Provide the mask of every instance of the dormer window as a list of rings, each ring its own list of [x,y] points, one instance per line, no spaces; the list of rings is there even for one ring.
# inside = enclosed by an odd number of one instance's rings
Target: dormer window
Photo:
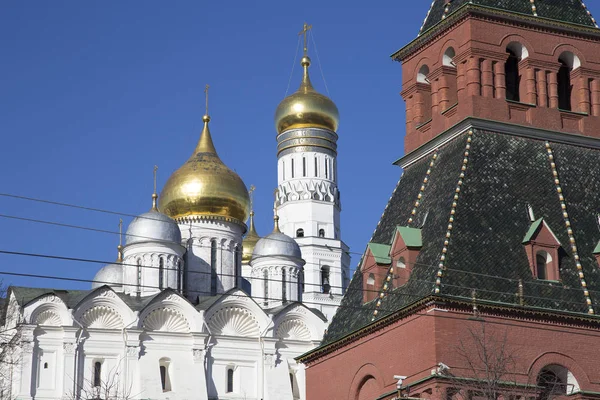
[[[523,240],[523,244],[529,260],[531,272],[534,278],[541,280],[557,281],[560,279],[559,272],[559,259],[558,255],[560,244],[557,238],[543,218],[533,222]]]

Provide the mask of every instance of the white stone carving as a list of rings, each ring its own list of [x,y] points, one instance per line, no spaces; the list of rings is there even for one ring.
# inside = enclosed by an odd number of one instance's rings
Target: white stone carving
[[[204,350],[202,349],[192,349],[194,361],[198,362],[199,361],[203,361],[204,355]]]
[[[112,308],[104,306],[95,306],[86,312],[81,319],[82,324],[88,328],[97,329],[122,329],[124,325],[122,317]]]
[[[98,297],[113,298],[117,297],[116,296],[115,294],[112,290],[106,289],[103,290],[97,294]]]
[[[276,332],[276,336],[281,339],[287,340],[310,341],[311,339],[311,335],[310,331],[306,325],[301,321],[297,319],[287,319],[280,324]]]
[[[165,332],[186,333],[190,332],[190,327],[184,315],[174,309],[168,308],[161,308],[151,312],[145,319],[143,325],[144,329],[151,331]]]
[[[33,323],[42,326],[61,326],[62,322],[60,316],[55,312],[51,310],[44,310],[37,314]]]
[[[258,337],[260,334],[260,330],[258,322],[248,310],[238,307],[225,307],[214,314],[209,321],[209,325],[213,334],[217,335],[251,337]]]
[[[139,347],[135,346],[127,346],[127,356],[132,357],[137,357],[139,353]]]
[[[65,354],[69,354],[70,355],[75,353],[75,344],[71,342],[65,342],[67,343],[63,343],[63,347]]]

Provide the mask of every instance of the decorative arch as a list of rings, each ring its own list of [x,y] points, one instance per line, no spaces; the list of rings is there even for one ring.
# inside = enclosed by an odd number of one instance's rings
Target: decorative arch
[[[413,80],[412,82],[418,82],[418,75],[424,65],[428,68],[436,63],[435,62],[427,57],[423,57],[418,61],[417,66],[414,71]]]
[[[120,329],[124,326],[130,325],[136,320],[137,316],[111,288],[107,286],[103,286],[89,293],[74,309],[73,316],[85,326],[92,328],[101,328],[105,326],[103,329]]]
[[[79,318],[81,323],[87,328],[96,329],[106,329],[113,330],[122,329],[125,325],[122,316],[113,308],[101,305],[97,305],[89,309]]]
[[[423,64],[419,69],[417,73],[417,83],[429,84],[429,81],[427,77],[428,76],[430,72],[430,68],[427,64]]]
[[[529,379],[534,383],[545,367],[552,365],[559,365],[564,367],[569,371],[570,371],[582,390],[588,390],[590,383],[589,377],[581,366],[572,358],[563,354],[555,352],[548,352],[543,354],[533,361],[529,368],[528,373]]]
[[[258,329],[258,334],[253,329],[255,328],[248,328],[253,336],[256,333],[255,337],[266,331],[270,324],[270,319],[256,302],[253,298],[249,297],[244,291],[236,288],[230,290],[226,293],[205,312],[205,318],[212,333],[216,334],[215,329],[222,331],[224,330],[229,332],[233,330],[239,329],[244,332],[247,331],[241,327],[248,322],[244,320],[248,318],[256,322]],[[229,314],[237,320],[235,322],[231,321],[232,325],[227,324],[225,318],[226,314]],[[222,310],[224,313],[217,316]]]
[[[498,44],[503,49],[509,48],[512,50],[517,52],[521,59],[525,59],[535,52],[534,47],[527,39],[522,36],[514,34],[508,34],[502,38]]]
[[[442,64],[443,66],[452,67],[456,67],[456,65],[454,62],[454,58],[456,54],[454,47],[450,46],[448,47],[447,47],[443,54],[442,59]]]
[[[326,328],[326,322],[305,306],[299,303],[293,303],[278,313],[274,319],[274,336],[282,339],[299,340],[306,340],[321,341],[323,332]]]
[[[164,331],[166,326],[178,327],[180,333],[189,332],[200,332],[202,328],[201,316],[195,308],[190,303],[190,302],[174,290],[169,288],[156,295],[140,313],[138,324],[138,328],[155,331]],[[152,315],[152,319],[147,319]],[[185,329],[182,324],[185,324]]]
[[[290,318],[281,322],[278,327],[276,331],[275,336],[283,340],[311,341],[311,332],[304,322],[299,319],[294,318]]]
[[[576,69],[586,64],[584,54],[580,52],[577,48],[568,44],[563,43],[556,46],[553,50],[553,57],[557,60],[567,53],[571,53],[573,56],[573,62],[568,64],[572,69]]]
[[[28,303],[23,310],[25,320],[32,324],[47,326],[72,326],[73,324],[68,308],[61,298],[52,293],[50,293],[39,297]]]
[[[208,319],[208,324],[213,334],[227,336],[258,337],[261,335],[259,324],[254,315],[247,309],[240,307],[224,307],[219,310]]]
[[[368,363],[360,367],[354,376],[349,390],[347,398],[353,400],[365,400],[369,398],[376,398],[380,395],[384,385],[384,380],[381,371],[373,364]]]
[[[180,312],[172,308],[165,308],[154,309],[151,313],[146,316],[142,323],[143,329],[148,331],[159,332],[184,333],[190,333],[190,327],[184,315]]]

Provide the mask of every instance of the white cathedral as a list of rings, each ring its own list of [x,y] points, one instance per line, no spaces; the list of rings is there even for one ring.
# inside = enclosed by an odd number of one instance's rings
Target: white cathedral
[[[96,275],[90,291],[9,287],[4,307],[6,311],[3,332],[12,332],[3,346],[0,380],[1,399],[207,399],[282,400],[305,399],[304,369],[293,359],[318,345],[341,300],[349,278],[349,254],[340,232],[340,196],[337,185],[336,144],[339,115],[335,103],[314,89],[307,74],[311,62],[304,49],[303,77],[299,90],[282,101],[276,111],[278,178],[273,232],[261,239],[255,230],[248,189],[238,175],[222,163],[213,144],[209,127],[210,117],[205,114],[202,134],[190,158],[170,176],[159,196],[154,192],[151,210],[132,220],[125,234],[125,246],[119,246],[117,262],[103,267]]]

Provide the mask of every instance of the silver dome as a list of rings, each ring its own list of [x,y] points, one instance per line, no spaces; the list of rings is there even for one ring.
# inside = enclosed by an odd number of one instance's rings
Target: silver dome
[[[92,284],[92,289],[96,289],[103,286],[107,285],[114,288],[122,286],[123,280],[123,265],[116,263],[105,266],[98,271],[94,278],[94,282]]]
[[[152,241],[169,242],[181,244],[181,232],[176,222],[169,217],[155,210],[152,210],[135,218],[130,224],[126,233],[126,245],[137,243]]]
[[[282,256],[298,258],[302,258],[300,247],[298,245],[295,240],[280,232],[276,231],[260,239],[255,246],[252,258],[253,259],[260,257],[277,256]]]

